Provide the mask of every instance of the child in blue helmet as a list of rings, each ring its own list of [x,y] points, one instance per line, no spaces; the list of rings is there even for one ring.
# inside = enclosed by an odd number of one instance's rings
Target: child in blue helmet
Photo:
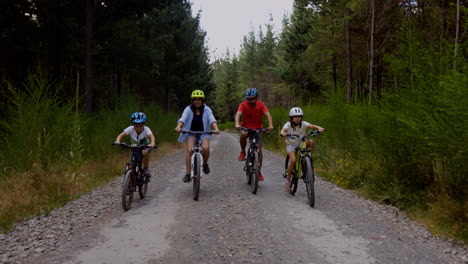
[[[150,128],[144,125],[146,121],[146,117],[144,113],[140,112],[134,112],[131,117],[131,121],[133,125],[126,128],[122,133],[117,136],[115,143],[120,143],[121,139],[129,134],[132,145],[133,144],[144,145],[148,145],[148,147],[142,150],[143,160],[142,160],[144,168],[144,173],[148,180],[148,182],[151,175],[148,168],[149,160],[149,153],[151,149],[155,147],[155,139],[152,132]]]

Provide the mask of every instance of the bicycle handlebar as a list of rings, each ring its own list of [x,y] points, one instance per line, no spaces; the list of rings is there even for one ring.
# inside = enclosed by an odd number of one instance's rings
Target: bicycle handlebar
[[[187,130],[183,130],[179,133],[186,134],[186,133],[199,134],[208,134],[212,135],[210,134],[215,134],[215,132],[211,131],[207,132],[203,131],[195,131]]]
[[[239,132],[247,132],[264,133],[269,134],[272,132],[268,131],[268,128],[255,129],[245,128],[247,127],[242,127],[240,131]]]
[[[121,147],[122,148],[135,149],[140,149],[138,148],[144,149],[142,148],[151,147],[148,145],[135,145],[137,146],[130,145],[126,143],[117,143],[113,142],[112,145],[116,145]],[[155,145],[153,149],[155,149],[158,147],[156,146]]]
[[[294,134],[286,134],[286,137],[284,138],[296,138],[301,137],[299,138],[303,139],[309,136],[318,136],[324,134],[318,131],[320,130],[313,130],[311,131],[307,134],[300,135]],[[325,129],[324,132],[326,131]]]

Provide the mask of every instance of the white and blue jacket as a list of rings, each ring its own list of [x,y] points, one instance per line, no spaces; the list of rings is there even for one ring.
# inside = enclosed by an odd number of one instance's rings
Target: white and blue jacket
[[[204,105],[204,110],[202,115],[202,119],[204,128],[204,132],[210,132],[211,130],[211,125],[213,122],[217,122],[213,114],[211,109],[206,105]],[[194,116],[194,114],[189,105],[184,110],[182,116],[177,122],[181,122],[184,124],[182,128],[182,130],[190,130],[192,121]],[[177,141],[183,143],[187,140],[188,134],[183,134],[181,133]],[[211,138],[211,135],[207,134],[203,134],[201,137],[201,141],[205,138]]]

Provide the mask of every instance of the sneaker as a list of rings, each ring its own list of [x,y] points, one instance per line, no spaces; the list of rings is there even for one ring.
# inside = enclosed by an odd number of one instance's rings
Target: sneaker
[[[183,179],[183,182],[190,182],[191,181],[190,176],[190,174],[186,174]]]
[[[264,181],[264,177],[263,177],[261,172],[259,172],[258,179],[260,181]]]
[[[209,174],[210,173],[210,169],[208,165],[209,164],[204,164],[203,167],[203,171],[205,174]]]
[[[150,179],[151,175],[148,168],[144,168],[143,172],[144,171],[145,182],[150,182]]]
[[[244,161],[246,154],[245,152],[240,152],[240,154],[238,158],[239,161]]]

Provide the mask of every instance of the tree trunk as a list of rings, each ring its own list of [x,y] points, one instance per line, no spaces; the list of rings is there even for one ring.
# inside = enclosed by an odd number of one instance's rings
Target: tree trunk
[[[336,40],[334,32],[332,32],[332,36],[334,41],[333,40],[334,45],[333,49],[334,51],[332,55],[332,74],[333,90],[336,94],[337,90],[337,80],[336,63],[336,52],[335,54],[336,46]]]
[[[92,46],[93,39],[94,13],[95,4],[94,0],[86,0],[86,15],[85,38],[85,51],[84,74],[84,84],[85,96],[84,100],[86,113],[89,114],[93,112],[93,103],[94,99],[93,96],[92,73],[93,73],[92,66],[92,55],[93,51]]]
[[[348,17],[346,21],[346,32],[347,52],[347,103],[349,104],[351,103],[352,93],[352,71],[351,50],[351,33],[350,24],[351,14],[351,10],[352,9],[348,8]]]
[[[370,64],[369,85],[369,104],[372,103],[373,92],[374,88],[374,68],[375,48],[375,0],[371,0],[371,38],[370,43],[371,41],[370,50]]]
[[[442,0],[441,5],[441,15],[440,34],[440,50],[441,54],[444,49],[444,45],[443,43],[445,38],[446,26],[447,28],[446,22],[447,4],[447,0]]]
[[[460,22],[460,0],[457,0],[457,9],[456,26],[456,33],[455,42],[454,59],[454,69],[456,69],[457,52],[459,40]]]

